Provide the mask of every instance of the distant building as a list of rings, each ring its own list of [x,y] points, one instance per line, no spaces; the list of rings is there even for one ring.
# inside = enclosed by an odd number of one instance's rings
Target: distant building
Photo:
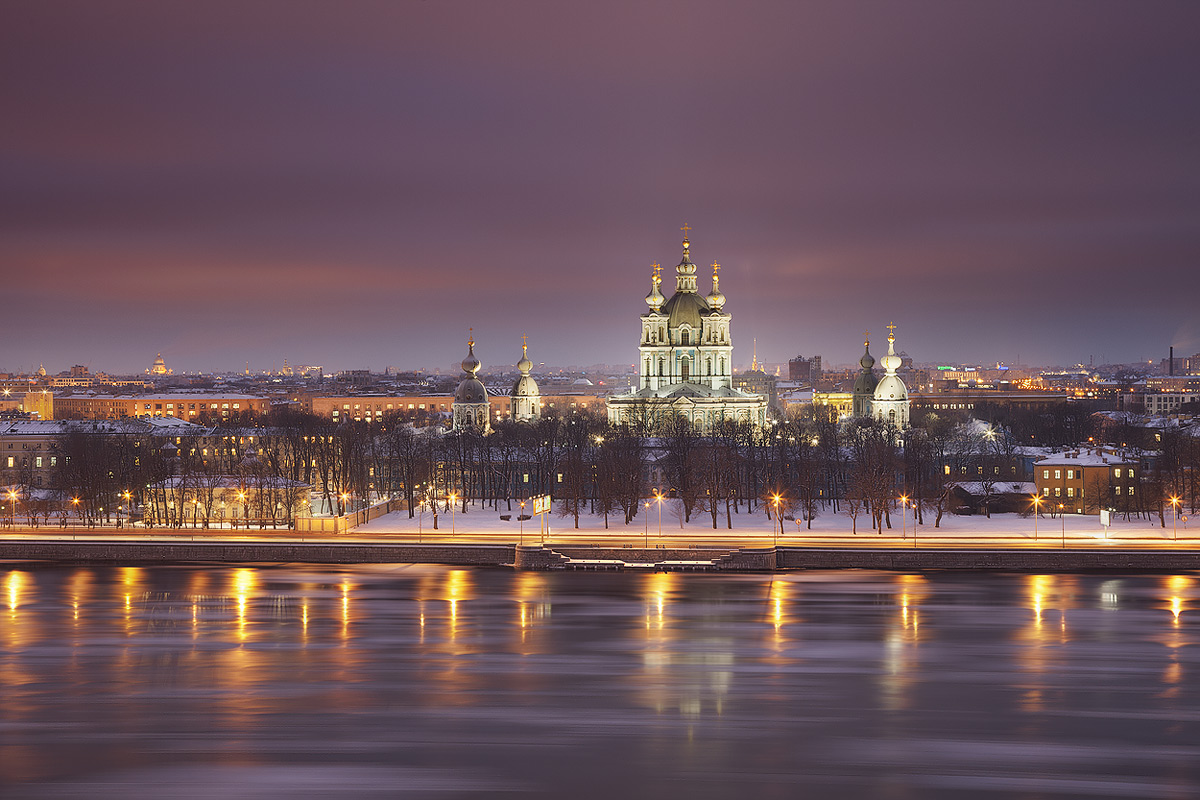
[[[795,358],[788,361],[789,381],[812,384],[821,379],[822,372],[822,358],[819,354],[809,359],[804,358],[801,354]]]
[[[271,399],[236,393],[204,392],[180,392],[142,395],[71,395],[54,398],[54,415],[60,419],[119,419],[129,417],[173,417],[190,420],[212,418],[228,418],[246,411],[262,415],[270,411]]]
[[[168,369],[161,353],[158,353],[150,368],[146,370],[147,374],[154,376],[164,376],[173,374],[173,370]]]
[[[1060,503],[1066,513],[1087,514],[1098,514],[1101,508],[1118,509],[1136,508],[1140,499],[1137,495],[1140,479],[1140,469],[1137,461],[1114,452],[1101,449],[1085,450],[1067,452],[1037,461],[1034,465],[1034,478],[1041,501],[1040,508],[1042,512],[1057,511]]]

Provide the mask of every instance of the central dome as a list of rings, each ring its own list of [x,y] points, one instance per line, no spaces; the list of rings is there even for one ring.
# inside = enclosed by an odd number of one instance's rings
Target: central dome
[[[661,311],[668,316],[668,327],[675,328],[686,323],[694,329],[699,330],[702,326],[702,315],[710,313],[711,309],[704,299],[694,292],[677,292],[666,302]]]

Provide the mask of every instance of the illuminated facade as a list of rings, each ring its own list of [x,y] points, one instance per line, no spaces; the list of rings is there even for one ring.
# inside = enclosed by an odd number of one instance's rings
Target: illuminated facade
[[[519,422],[532,422],[541,417],[541,399],[538,385],[530,373],[534,364],[527,358],[527,341],[523,345],[523,355],[516,365],[520,374],[515,383],[511,392],[511,418]]]
[[[719,288],[719,264],[714,263],[712,291],[704,298],[697,292],[696,265],[690,260],[690,241],[685,237],[682,243],[683,258],[676,268],[676,291],[669,300],[660,291],[661,277],[656,263],[650,294],[645,298],[649,309],[641,318],[641,341],[639,347],[639,386],[637,390],[610,397],[607,402],[609,419],[615,423],[654,423],[678,413],[704,429],[726,418],[760,425],[766,424],[767,403],[764,397],[733,387],[732,360],[731,315],[724,311],[725,299]]]
[[[485,434],[490,431],[490,405],[487,391],[483,384],[476,376],[481,366],[480,362],[473,352],[473,336],[468,340],[469,353],[460,364],[464,374],[456,391],[452,407],[453,428],[458,431],[471,429]]]
[[[902,429],[909,425],[910,405],[907,388],[896,372],[902,366],[902,358],[894,352],[894,325],[889,325],[888,352],[880,361],[885,370],[885,374],[875,387],[871,410],[874,419],[890,424]]]

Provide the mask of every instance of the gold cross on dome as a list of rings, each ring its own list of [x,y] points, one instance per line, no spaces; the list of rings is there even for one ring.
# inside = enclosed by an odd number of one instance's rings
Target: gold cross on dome
[[[720,271],[719,270],[721,266],[720,264],[714,261],[711,265],[714,271],[714,275],[715,274]]]
[[[652,268],[654,272],[654,276],[657,277],[659,276],[661,269],[661,265],[656,262],[652,264]]]
[[[469,328],[469,342],[468,342],[470,347],[473,347],[473,328]]]
[[[522,340],[523,338],[523,347],[527,347],[527,335],[523,335]]]
[[[869,330],[865,330],[864,333],[864,338],[869,344]]]
[[[889,330],[889,336],[894,337],[894,331],[897,326],[893,323],[888,323],[890,324],[886,326]]]
[[[686,223],[685,224],[681,229],[685,234],[685,238],[687,238],[688,230],[689,232],[692,228]]]

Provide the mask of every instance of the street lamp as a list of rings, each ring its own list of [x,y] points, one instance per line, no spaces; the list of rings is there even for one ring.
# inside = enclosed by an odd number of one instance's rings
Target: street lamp
[[[1062,503],[1058,503],[1058,507],[1062,523],[1062,545],[1065,550],[1065,518],[1064,507]]]
[[[16,523],[15,518],[17,514],[17,509],[18,495],[15,491],[10,489],[8,492],[8,496],[12,506],[11,510],[14,526]]]
[[[1041,495],[1034,494],[1032,497],[1034,524],[1035,543],[1038,538],[1037,528],[1038,508],[1041,501]]]
[[[906,495],[903,495],[899,498],[902,505],[902,539],[906,539],[906,512],[908,499]]]
[[[659,531],[658,533],[660,541],[662,537],[662,508],[663,496],[659,490],[655,490],[655,495],[658,505],[658,517]]]
[[[455,505],[457,501],[457,497],[455,493],[450,493],[449,497],[451,509],[452,521],[452,536],[456,535],[455,534]]]
[[[772,494],[772,501],[774,506],[775,518],[773,525],[773,532],[774,542],[777,547],[778,544],[778,529],[782,528],[781,519],[780,521],[779,513],[780,495],[776,494]],[[777,524],[779,528],[775,528]]]
[[[1173,538],[1177,541],[1177,526],[1178,506],[1181,499],[1177,496],[1173,496],[1169,499],[1172,505],[1173,517]]]
[[[519,515],[520,531],[520,544],[524,545],[523,544],[523,533],[524,511],[526,503],[523,499],[520,503],[520,511]]]
[[[645,547],[648,548],[648,510],[650,506],[650,502],[646,501],[644,505],[644,523]]]

